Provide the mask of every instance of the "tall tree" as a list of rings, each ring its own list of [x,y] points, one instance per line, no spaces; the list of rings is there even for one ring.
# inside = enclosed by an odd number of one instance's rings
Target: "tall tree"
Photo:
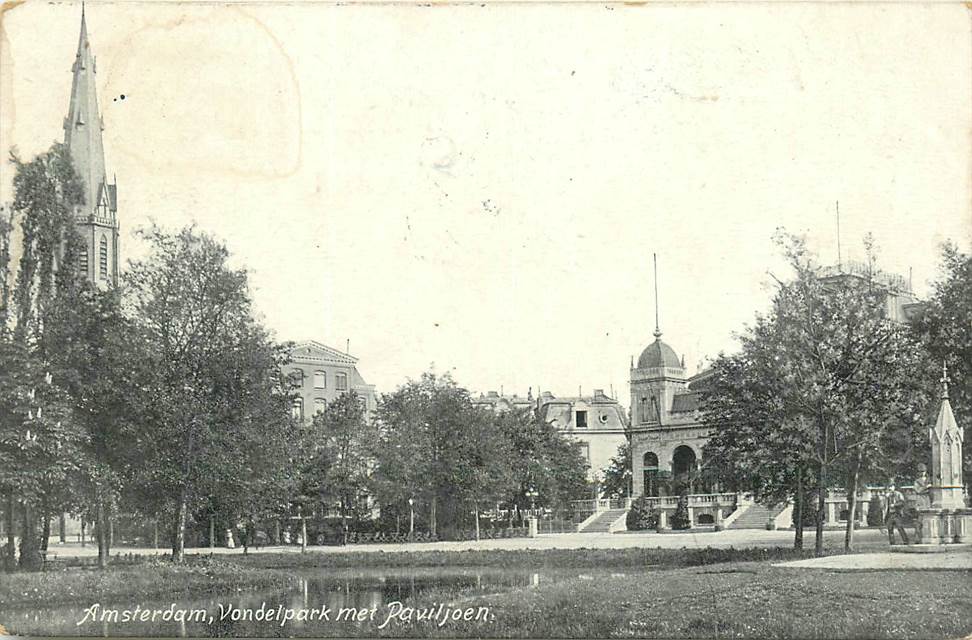
[[[509,443],[493,425],[486,411],[473,407],[466,389],[459,388],[448,374],[441,376],[429,372],[381,398],[376,413],[377,434],[374,451],[376,462],[373,485],[382,507],[408,513],[405,506],[411,498],[427,513],[430,534],[440,534],[440,521],[452,526],[460,525],[467,510],[478,501],[491,499],[508,480]]]
[[[822,553],[826,490],[842,482],[848,489],[849,512],[845,545],[852,546],[857,489],[863,473],[886,473],[909,458],[909,449],[916,438],[901,438],[897,433],[916,434],[922,429],[919,410],[928,403],[923,381],[914,374],[921,369],[919,351],[903,326],[886,317],[887,289],[873,265],[866,273],[828,277],[813,260],[801,239],[783,234],[779,239],[793,272],[791,280],[780,282],[770,313],[757,321],[742,337],[741,357],[720,362],[721,382],[706,394],[706,421],[717,432],[709,451],[723,458],[732,470],[748,475],[756,491],[781,496],[788,488],[799,495],[806,469],[812,470],[817,494],[816,552]]]
[[[587,478],[588,466],[580,451],[580,443],[565,436],[550,423],[542,421],[535,412],[530,410],[514,410],[495,415],[494,419],[500,431],[510,443],[512,472],[514,483],[510,501],[522,509],[534,505],[552,508],[567,508],[571,500],[586,499],[590,494],[591,488]]]
[[[370,446],[374,434],[367,422],[362,398],[352,390],[342,394],[314,416],[312,437],[319,445],[317,466],[323,473],[318,491],[322,498],[336,500],[340,505],[342,521],[346,531],[348,518],[359,519],[362,499],[366,496],[371,465]]]
[[[955,243],[947,243],[942,246],[940,273],[933,285],[932,296],[923,306],[914,328],[925,347],[931,361],[929,369],[939,370],[945,361],[948,366],[949,374],[953,381],[950,390],[950,401],[960,425],[972,425],[972,254],[963,252]],[[966,487],[972,483],[972,445],[964,448],[964,464]],[[934,415],[929,415],[929,420],[934,420]]]
[[[605,470],[601,484],[602,497],[612,499],[630,498],[632,489],[632,478],[630,452],[630,442],[626,440],[621,444]]]
[[[0,414],[0,465],[3,469],[0,489],[7,497],[8,524],[19,501],[22,516],[20,566],[31,569],[39,568],[46,543],[51,513],[81,478],[85,459],[85,434],[72,412],[70,399],[60,386],[62,377],[51,374],[52,364],[45,346],[49,333],[48,322],[80,282],[76,266],[80,242],[74,226],[74,210],[83,200],[83,192],[64,145],[57,144],[27,163],[11,152],[11,162],[15,165],[14,198],[9,216],[0,225],[0,277],[4,281],[0,293]],[[16,274],[12,274],[13,227],[21,229],[20,248]]]
[[[164,504],[158,505],[173,514],[173,561],[183,560],[188,515],[229,487],[244,487],[255,475],[286,467],[290,460],[286,449],[273,446],[293,441],[297,428],[289,414],[289,396],[278,370],[286,358],[284,350],[273,342],[253,317],[245,272],[228,267],[229,252],[222,244],[189,228],[172,235],[154,227],[142,233],[153,251],[148,259],[132,263],[125,277],[130,314],[146,353],[139,373],[146,401],[139,416],[143,423],[136,445],[146,462],[137,480]],[[257,464],[255,443],[268,443],[263,451],[275,454]]]

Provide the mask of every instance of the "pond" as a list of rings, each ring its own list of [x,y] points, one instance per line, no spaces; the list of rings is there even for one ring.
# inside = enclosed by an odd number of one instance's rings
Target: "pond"
[[[517,588],[530,588],[571,577],[593,577],[593,572],[542,570],[416,568],[396,570],[297,570],[295,585],[282,590],[227,593],[199,599],[182,599],[148,602],[122,601],[68,605],[46,608],[18,608],[4,612],[2,622],[11,634],[38,636],[168,636],[241,637],[378,635],[416,624],[446,625],[486,619],[493,614],[487,607],[471,606],[473,597],[501,593]],[[606,577],[622,574],[597,573]]]

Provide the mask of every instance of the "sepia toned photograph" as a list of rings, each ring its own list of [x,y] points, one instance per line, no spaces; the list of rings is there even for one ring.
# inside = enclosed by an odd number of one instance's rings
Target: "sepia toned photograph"
[[[972,444],[963,443],[972,409],[972,12],[962,2],[486,2],[10,0],[0,13],[0,635],[31,637],[641,638],[972,639]]]

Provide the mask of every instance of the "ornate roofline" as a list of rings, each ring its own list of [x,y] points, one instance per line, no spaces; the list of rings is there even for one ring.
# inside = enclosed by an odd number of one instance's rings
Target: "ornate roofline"
[[[301,360],[315,362],[327,362],[355,366],[358,359],[350,355],[328,346],[320,342],[311,340],[295,343],[289,354],[294,362]],[[324,357],[312,354],[297,353],[302,349],[314,349],[325,352]]]

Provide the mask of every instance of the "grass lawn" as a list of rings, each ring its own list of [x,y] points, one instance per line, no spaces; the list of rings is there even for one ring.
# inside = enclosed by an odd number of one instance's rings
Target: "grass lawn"
[[[285,587],[294,579],[285,572],[242,566],[236,563],[212,558],[191,558],[183,565],[174,565],[166,560],[155,560],[136,565],[110,567],[105,570],[74,568],[35,573],[21,572],[10,574],[0,573],[0,609],[5,607],[60,604],[75,604],[79,602],[108,602],[118,598],[146,600],[164,597],[186,597],[233,592],[258,588]]]
[[[489,606],[495,618],[491,623],[451,623],[439,628],[427,625],[391,626],[381,632],[385,635],[487,637],[646,637],[839,638],[962,638],[972,633],[972,572],[868,572],[838,573],[816,570],[777,568],[766,562],[742,562],[703,567],[656,571],[623,576],[572,579],[558,583],[452,602],[452,606]],[[434,594],[426,594],[429,602],[435,601]]]

